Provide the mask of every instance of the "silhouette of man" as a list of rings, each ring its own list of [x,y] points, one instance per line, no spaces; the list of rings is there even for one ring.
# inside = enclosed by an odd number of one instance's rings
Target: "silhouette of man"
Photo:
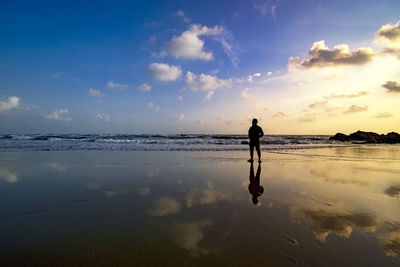
[[[263,131],[261,127],[257,125],[258,121],[255,117],[252,121],[252,125],[249,129],[248,134],[250,141],[249,143],[250,147],[250,159],[247,161],[252,163],[253,161],[253,157],[254,147],[256,147],[258,157],[259,161],[257,162],[261,163],[261,158],[260,145],[259,138],[260,138],[264,135]]]
[[[250,175],[249,177],[250,183],[248,187],[249,192],[252,196],[252,203],[255,205],[257,205],[258,201],[258,197],[262,195],[264,191],[264,189],[260,184],[260,180],[261,166],[259,163],[257,171],[256,176],[254,176],[254,172],[253,163],[251,163],[250,170]]]

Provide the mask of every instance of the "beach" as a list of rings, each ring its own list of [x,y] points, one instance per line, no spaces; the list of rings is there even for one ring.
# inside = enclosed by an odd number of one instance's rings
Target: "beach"
[[[400,154],[398,145],[360,145],[353,146],[263,151],[263,161],[260,167],[260,185],[265,189],[255,206],[248,188],[251,171],[247,151],[123,151],[119,150],[33,151],[4,151],[0,153],[0,210],[2,219],[0,223],[0,260],[3,266],[151,266],[157,265],[182,266],[295,266],[398,266],[400,262]],[[259,166],[256,162],[253,167],[255,174]]]
[[[356,267],[400,267],[400,0],[360,1],[253,0],[205,1],[17,1],[3,0],[0,10],[0,159],[0,267],[203,266],[249,267],[253,266]]]

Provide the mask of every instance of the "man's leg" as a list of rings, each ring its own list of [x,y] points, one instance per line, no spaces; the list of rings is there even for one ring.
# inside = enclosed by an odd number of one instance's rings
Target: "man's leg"
[[[253,161],[254,147],[254,145],[251,141],[250,143],[250,161],[249,159],[250,162]]]
[[[257,155],[258,155],[259,162],[261,162],[261,157],[260,144],[258,144],[260,143],[256,144]]]

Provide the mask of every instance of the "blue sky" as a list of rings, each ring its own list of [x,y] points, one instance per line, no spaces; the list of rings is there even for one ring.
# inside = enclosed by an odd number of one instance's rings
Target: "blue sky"
[[[396,33],[400,10],[400,1],[360,1],[272,0],[244,1],[3,1],[0,16],[0,120],[2,133],[64,132],[69,133],[245,133],[253,117],[258,117],[268,133],[311,133],[330,134],[337,131],[348,132],[359,129],[381,131],[395,131],[400,122],[396,109],[400,94],[396,86],[400,79],[398,68],[398,39],[377,32],[386,24],[390,31]],[[324,40],[324,45],[315,46],[320,51],[355,57],[358,51],[367,58],[356,61],[339,61],[323,58],[324,62],[312,65],[306,59],[322,60],[309,55],[314,43]],[[298,68],[289,69],[289,58],[297,58]],[[341,44],[347,44],[349,51],[344,48],[333,48]],[[382,74],[370,77],[378,69]],[[390,90],[382,85],[393,85]],[[393,53],[383,53],[390,48]]]

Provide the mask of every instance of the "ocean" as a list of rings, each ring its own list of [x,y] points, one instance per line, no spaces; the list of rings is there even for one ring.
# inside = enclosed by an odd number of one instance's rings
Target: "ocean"
[[[162,135],[146,135],[142,134],[138,135],[118,134],[109,135],[105,134],[27,134],[23,135],[13,134],[8,134],[4,135],[0,135],[0,151],[36,151],[81,150],[120,150],[143,151],[241,151],[248,150],[248,135],[220,134],[184,134]],[[343,146],[348,146],[353,144],[333,141],[330,141],[328,135],[266,135],[260,139],[262,150],[279,150],[296,149],[319,148]]]

